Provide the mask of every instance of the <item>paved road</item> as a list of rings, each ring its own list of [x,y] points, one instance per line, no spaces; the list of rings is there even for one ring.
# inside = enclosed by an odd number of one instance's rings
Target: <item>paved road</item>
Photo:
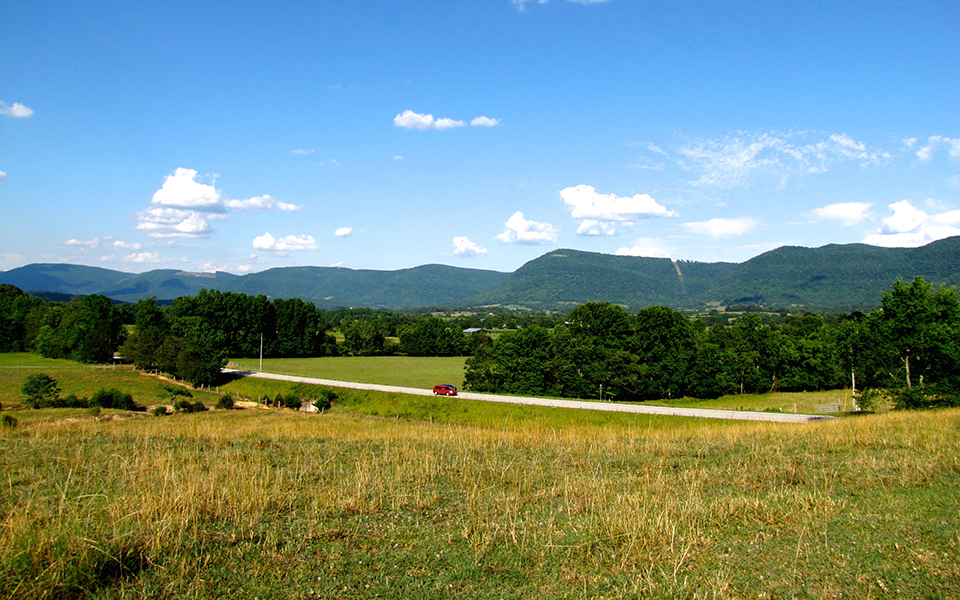
[[[709,409],[670,407],[602,402],[551,399],[462,392],[458,395],[461,399],[519,404],[618,412],[754,421],[789,422],[803,422],[832,419],[830,416]],[[428,396],[432,395],[432,390],[425,389],[350,382],[232,369],[224,369],[224,373],[234,373],[251,377],[297,382],[355,389]]]

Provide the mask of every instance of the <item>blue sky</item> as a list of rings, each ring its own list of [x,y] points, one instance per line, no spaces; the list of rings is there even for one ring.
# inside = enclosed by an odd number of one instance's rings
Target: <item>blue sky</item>
[[[37,262],[67,262],[137,272],[159,268],[242,273],[295,264],[393,270],[431,263],[507,271],[555,248],[714,262],[740,262],[779,246],[863,242],[884,246],[915,246],[960,233],[960,13],[955,2],[781,2],[508,0],[372,2],[164,2],[149,7],[127,2],[0,2],[0,270]]]

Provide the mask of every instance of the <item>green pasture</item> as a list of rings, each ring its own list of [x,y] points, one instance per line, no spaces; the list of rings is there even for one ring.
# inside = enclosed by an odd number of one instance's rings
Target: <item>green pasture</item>
[[[451,383],[462,389],[465,357],[423,357],[389,356],[384,357],[333,357],[290,359],[264,359],[262,371],[267,372],[334,380],[429,389],[439,383]],[[817,405],[838,404],[844,412],[852,409],[850,390],[831,390],[818,392],[773,392],[765,394],[745,394],[729,395],[716,399],[696,399],[688,398],[653,400],[646,403],[658,405],[729,410],[767,411],[812,414]],[[230,362],[230,367],[260,371],[258,359],[236,359]],[[269,393],[269,384],[249,383],[249,396]],[[582,400],[600,400],[596,397]],[[263,390],[256,390],[259,384]]]
[[[0,402],[4,410],[20,405],[23,397],[20,390],[29,375],[40,372],[48,374],[57,381],[62,397],[73,394],[79,397],[92,397],[98,390],[115,388],[132,395],[135,403],[142,406],[162,404],[159,398],[163,391],[161,387],[166,382],[156,377],[138,372],[128,367],[117,365],[87,365],[67,360],[47,359],[28,353],[0,353]],[[209,405],[215,405],[218,397],[215,393],[198,390],[191,390],[195,398]],[[61,409],[67,411],[77,409]]]
[[[268,372],[344,381],[431,389],[436,384],[447,383],[462,387],[466,357],[429,357],[385,356],[381,357],[343,357],[264,359],[262,371]],[[255,358],[232,359],[230,367],[252,370],[260,370],[259,360]]]
[[[960,410],[878,415],[805,424],[736,423],[654,418],[554,427],[544,415],[556,410],[526,407],[505,423],[492,419],[483,427],[331,414],[255,409],[115,420],[65,419],[56,413],[0,431],[0,461],[6,480],[0,489],[0,598],[200,598],[313,600],[323,598],[511,599],[957,598],[960,589]]]

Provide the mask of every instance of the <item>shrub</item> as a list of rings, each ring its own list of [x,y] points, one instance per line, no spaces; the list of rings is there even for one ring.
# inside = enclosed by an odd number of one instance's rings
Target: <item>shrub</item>
[[[62,399],[59,404],[61,407],[70,408],[87,408],[92,404],[88,398],[78,397],[74,394],[70,394]]]
[[[216,407],[219,409],[229,410],[234,408],[234,400],[228,393],[227,395],[221,396],[218,401]]]
[[[28,377],[20,390],[26,397],[25,402],[31,407],[35,409],[50,406],[54,406],[58,402],[60,390],[55,379],[44,373],[35,373]]]
[[[0,419],[0,423],[3,427],[12,429],[17,427],[18,422],[17,419],[9,415],[3,415]]]
[[[101,389],[90,399],[90,405],[121,410],[128,410],[132,411],[140,409],[133,401],[132,395],[113,388],[109,390]]]
[[[162,399],[169,399],[178,397],[193,398],[191,392],[185,388],[180,386],[165,383],[160,386],[162,391],[157,396]]]
[[[151,412],[155,417],[165,416],[168,414],[166,406],[156,406]]]
[[[290,393],[283,397],[283,401],[282,405],[287,408],[294,409],[299,409],[301,405],[301,398],[297,395],[293,393]]]
[[[321,411],[325,411],[331,408],[332,404],[337,398],[337,393],[333,389],[327,388],[320,388],[318,398],[314,401],[314,405]]]
[[[173,407],[176,412],[182,412],[191,413],[202,412],[206,409],[202,402],[198,401],[193,403],[183,398],[177,398],[174,402]]]

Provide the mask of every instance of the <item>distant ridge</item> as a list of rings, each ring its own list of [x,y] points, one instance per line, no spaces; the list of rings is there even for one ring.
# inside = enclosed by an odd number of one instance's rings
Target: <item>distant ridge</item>
[[[227,273],[194,273],[167,269],[134,274],[95,267],[63,264],[33,264],[0,273],[0,282],[15,285],[23,290],[71,295],[101,294],[122,302],[153,296],[162,301],[196,293],[205,288],[278,298],[301,298],[322,308],[365,307],[398,310],[402,309],[501,306],[543,310],[566,310],[588,301],[610,301],[634,310],[655,304],[694,309],[753,303],[772,310],[850,311],[872,309],[879,305],[881,295],[898,277],[909,281],[919,274],[933,284],[960,285],[960,237],[952,237],[917,248],[882,248],[863,244],[829,245],[818,248],[784,246],[741,263],[706,263],[658,258],[626,257],[568,249],[552,250],[509,273],[432,264],[392,271],[303,266],[277,268],[240,276]]]

